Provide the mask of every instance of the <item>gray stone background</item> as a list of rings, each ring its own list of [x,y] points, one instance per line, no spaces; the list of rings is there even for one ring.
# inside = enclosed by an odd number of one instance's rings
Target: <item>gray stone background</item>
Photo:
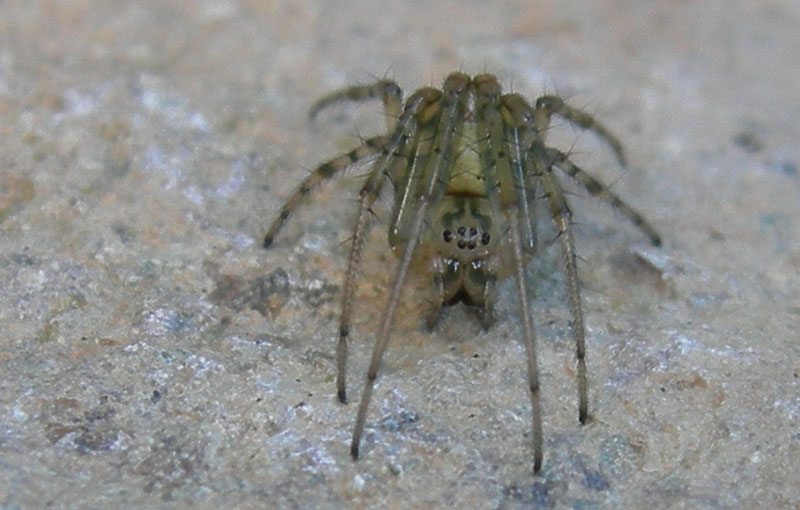
[[[800,5],[795,0],[599,1],[373,1],[139,0],[3,1],[0,9],[0,509],[48,508],[800,508],[800,278],[800,59]],[[294,218],[269,252],[259,246],[268,222],[308,170],[382,129],[380,104],[335,108],[308,123],[308,105],[328,90],[389,74],[408,91],[440,81],[454,69],[494,72],[508,87],[532,97],[555,91],[604,120],[626,143],[631,168],[620,171],[604,144],[559,122],[551,139],[648,217],[666,240],[663,249],[652,248],[634,227],[577,189],[572,190],[587,325],[592,422],[577,424],[573,352],[558,243],[547,243],[528,266],[542,375],[545,446],[544,469],[533,477],[524,360],[513,280],[498,286],[497,324],[486,333],[463,307],[451,308],[433,333],[421,327],[428,285],[422,276],[410,282],[373,398],[359,463],[347,456],[355,405],[340,406],[333,396],[338,305],[360,170],[334,181]],[[357,397],[395,261],[379,222],[370,237],[354,322],[350,390]],[[552,239],[554,230],[543,220],[541,238]]]

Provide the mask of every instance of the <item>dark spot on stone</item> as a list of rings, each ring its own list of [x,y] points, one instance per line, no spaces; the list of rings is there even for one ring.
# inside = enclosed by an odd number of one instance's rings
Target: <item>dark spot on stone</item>
[[[219,305],[228,307],[238,311],[249,309],[256,310],[266,317],[273,317],[285,306],[291,295],[291,289],[288,274],[284,269],[278,268],[267,275],[250,279],[246,279],[231,275],[213,275],[216,282],[216,287],[209,295],[210,299]]]
[[[554,508],[555,504],[554,498],[550,493],[550,486],[554,482],[541,483],[543,482],[535,482],[527,487],[521,487],[514,485],[509,486],[504,490],[504,499],[515,501],[521,503],[512,507],[529,508]],[[502,505],[503,508],[509,505]]]
[[[118,236],[121,243],[126,244],[135,239],[135,234],[129,226],[124,223],[117,221],[112,226],[112,231]]]
[[[415,413],[407,410],[401,410],[398,412],[385,417],[381,422],[381,428],[391,431],[396,431],[406,429],[408,428],[419,420],[419,416]]]
[[[784,161],[780,164],[780,168],[783,173],[790,176],[796,176],[798,173],[798,166],[796,162],[790,161]]]
[[[748,153],[755,153],[761,151],[765,145],[754,133],[746,131],[742,131],[734,137],[734,143]]]
[[[598,491],[604,491],[608,490],[610,486],[608,482],[604,476],[598,471],[586,471],[585,474],[585,481],[587,486],[592,489]]]
[[[31,267],[38,265],[40,263],[38,259],[25,253],[12,253],[9,257],[13,263],[20,265]]]

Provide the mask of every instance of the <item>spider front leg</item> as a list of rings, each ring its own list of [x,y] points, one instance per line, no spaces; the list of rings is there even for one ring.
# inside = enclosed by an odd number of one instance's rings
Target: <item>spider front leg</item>
[[[533,472],[541,471],[543,455],[543,444],[539,377],[536,350],[536,340],[534,324],[528,299],[528,284],[525,272],[525,259],[523,253],[523,227],[528,220],[521,217],[523,210],[515,169],[523,163],[514,157],[519,154],[514,148],[515,143],[522,138],[513,117],[501,103],[501,88],[495,77],[486,74],[475,77],[476,95],[476,124],[481,141],[480,146],[481,158],[486,175],[487,189],[493,207],[501,212],[507,224],[520,309],[524,344],[526,350],[528,387],[530,395],[532,413],[531,430],[534,458]]]
[[[339,333],[339,339],[337,345],[337,376],[336,381],[337,395],[341,403],[346,403],[346,379],[347,349],[353,300],[357,283],[365,234],[372,206],[377,199],[385,181],[393,168],[406,166],[407,162],[408,141],[413,135],[415,129],[414,116],[417,107],[413,96],[410,105],[398,119],[393,133],[382,149],[382,154],[375,163],[359,194],[357,218],[352,235],[344,288],[342,294]]]
[[[351,456],[358,460],[360,441],[372,392],[384,352],[388,344],[396,307],[401,297],[405,281],[422,232],[429,207],[436,202],[443,192],[442,182],[447,182],[453,157],[457,127],[463,123],[470,77],[460,73],[453,73],[446,79],[442,94],[434,89],[422,89],[409,99],[405,112],[414,109],[420,129],[416,136],[421,139],[430,138],[433,142],[432,154],[424,159],[425,165],[421,187],[414,200],[416,205],[409,227],[404,236],[405,241],[400,262],[395,272],[389,300],[381,316],[380,327],[373,350],[357,415],[351,445]]]

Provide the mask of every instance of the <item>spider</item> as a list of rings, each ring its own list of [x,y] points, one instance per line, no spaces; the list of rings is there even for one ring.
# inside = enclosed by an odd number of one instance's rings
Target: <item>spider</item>
[[[551,117],[556,114],[576,126],[593,132],[609,144],[621,166],[626,165],[621,144],[610,131],[586,112],[570,106],[555,95],[540,96],[532,107],[520,94],[503,94],[498,79],[489,73],[472,77],[457,71],[446,78],[441,89],[427,87],[417,90],[403,104],[401,87],[386,78],[370,85],[346,88],[327,95],[313,105],[310,118],[334,103],[380,98],[386,114],[387,134],[365,139],[360,146],[315,168],[286,201],[264,238],[264,247],[269,247],[289,216],[319,183],[357,163],[374,158],[371,169],[360,190],[343,291],[337,351],[337,395],[342,404],[347,402],[345,377],[353,300],[371,208],[388,181],[394,185],[394,199],[387,241],[399,257],[389,299],[383,311],[357,415],[350,449],[353,459],[358,459],[360,439],[364,428],[371,395],[406,280],[413,261],[423,257],[431,277],[436,302],[427,320],[433,327],[443,306],[461,302],[478,309],[486,328],[491,324],[493,293],[496,282],[511,275],[515,278],[527,361],[527,378],[532,410],[533,471],[538,473],[543,462],[542,429],[534,326],[530,308],[525,264],[533,256],[537,241],[534,201],[543,196],[559,233],[577,358],[578,418],[581,425],[587,421],[588,406],[584,324],[571,223],[572,215],[555,169],[560,170],[593,195],[609,203],[630,220],[658,247],[661,238],[644,218],[618,198],[607,187],[570,161],[566,153],[546,145],[545,140]]]

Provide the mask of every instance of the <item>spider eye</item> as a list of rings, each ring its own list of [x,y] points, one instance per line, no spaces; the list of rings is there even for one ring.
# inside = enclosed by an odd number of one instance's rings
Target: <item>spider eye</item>
[[[481,242],[484,245],[488,245],[491,239],[490,233],[486,232],[482,235]]]
[[[470,250],[472,250],[476,247],[476,243],[474,241],[470,240],[467,244],[467,248]]]
[[[466,233],[466,228],[462,226],[457,229],[458,236],[464,236]]]
[[[469,230],[469,235],[473,237],[477,235],[477,230],[475,227],[471,227]]]
[[[457,243],[457,247],[462,250],[466,247],[467,243],[463,240],[459,240]]]
[[[451,242],[453,236],[452,232],[448,229],[443,231],[443,240],[447,243]]]

